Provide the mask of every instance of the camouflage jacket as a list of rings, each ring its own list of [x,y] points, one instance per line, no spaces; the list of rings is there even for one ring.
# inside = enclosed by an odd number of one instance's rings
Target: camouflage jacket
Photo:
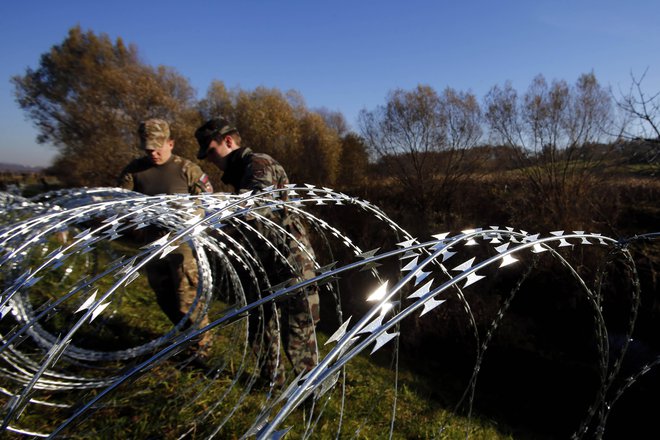
[[[290,182],[284,169],[277,161],[267,154],[255,153],[250,148],[241,148],[232,152],[227,158],[227,166],[222,178],[223,183],[232,185],[237,193],[248,190],[259,191],[271,186],[278,188],[284,188]],[[309,241],[308,234],[300,216],[290,212],[286,209],[271,211],[259,211],[259,214],[280,224],[295,239],[290,239],[281,235],[265,229],[259,225],[254,225],[258,230],[280,249],[294,269],[294,275],[303,279],[309,279],[314,277],[314,252]],[[286,192],[276,193],[274,197],[283,200],[287,199]],[[301,249],[300,245],[305,246],[305,250]],[[281,271],[280,267],[280,276],[283,276]],[[287,276],[291,276],[290,272]]]
[[[246,190],[251,190],[258,191],[263,189],[272,185],[277,188],[283,188],[289,181],[284,169],[277,161],[267,154],[255,153],[249,148],[240,148],[231,153],[227,158],[227,166],[222,178],[222,181],[233,186],[236,193]]]
[[[213,188],[208,177],[199,166],[188,160],[173,154],[169,160],[163,165],[155,165],[146,157],[136,159],[126,166],[119,177],[118,186],[127,189],[136,191],[147,195],[168,194],[179,194],[183,193],[196,194],[213,192]]]

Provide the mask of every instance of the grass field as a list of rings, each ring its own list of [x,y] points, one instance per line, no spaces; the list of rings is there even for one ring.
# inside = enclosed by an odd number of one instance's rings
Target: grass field
[[[214,331],[214,344],[208,370],[187,364],[189,358],[184,352],[154,365],[120,386],[64,431],[65,437],[79,439],[104,438],[206,438],[215,433],[217,438],[242,438],[265,407],[275,411],[283,404],[276,401],[279,391],[253,384],[257,370],[255,356],[248,347],[245,319]],[[392,437],[398,439],[451,438],[497,439],[511,437],[507,429],[490,420],[453,414],[451,403],[438,401],[439,384],[432,379],[418,376],[403,368],[392,368],[392,354],[385,351],[376,358],[360,355],[353,359],[343,370],[336,385],[320,397],[313,406],[295,411],[280,428],[291,428],[287,438],[300,438],[307,434],[314,438],[352,438],[367,439]],[[84,325],[75,334],[72,343],[78,349],[95,353],[116,353],[141,347],[168,332],[171,325],[156,303],[143,274],[127,286],[117,290],[110,307],[97,319]],[[86,383],[85,387],[60,390],[37,389],[31,398],[57,406],[31,403],[10,426],[31,432],[49,433],[70,416],[74,410],[94,397],[115,377],[121,376],[154,352],[133,358],[92,362],[63,356],[53,369],[53,374],[42,377],[44,387],[51,381],[61,384]],[[92,285],[100,292],[108,290],[116,280],[114,271],[103,275],[119,255],[130,255],[137,251],[123,242],[116,241],[98,247],[94,252],[70,257],[65,265],[48,273],[23,294],[32,309],[32,316],[37,315],[40,307],[51,304],[66,293],[74,291],[80,278],[100,276]],[[91,289],[87,289],[57,307],[57,311],[38,320],[39,327],[55,340],[69,331],[78,320],[77,309]],[[21,382],[10,378],[29,376],[29,372],[21,375],[4,357],[2,387],[15,393],[21,392]],[[58,244],[54,238],[25,260],[25,265],[35,265]],[[16,348],[35,359],[41,358],[41,349],[28,338]],[[228,306],[215,297],[209,307],[210,318],[219,317]],[[332,347],[324,345],[328,335],[319,332],[318,338],[322,356]],[[15,328],[8,318],[2,321],[3,334],[10,336]],[[88,384],[94,380],[109,381],[97,388]]]

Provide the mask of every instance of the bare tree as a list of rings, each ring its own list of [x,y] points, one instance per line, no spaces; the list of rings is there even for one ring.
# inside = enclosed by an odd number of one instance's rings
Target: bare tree
[[[441,119],[445,124],[446,144],[440,157],[438,173],[436,175],[439,179],[440,193],[446,195],[446,203],[451,201],[449,196],[466,176],[474,172],[477,167],[478,156],[466,154],[469,150],[478,145],[483,136],[482,123],[483,118],[480,106],[474,94],[467,92],[458,92],[451,88],[446,88],[440,96],[440,109]],[[447,208],[451,208],[453,204],[449,204]]]
[[[349,126],[344,116],[341,112],[337,111],[332,111],[324,107],[314,109],[314,112],[318,114],[322,117],[325,122],[327,126],[336,132],[338,136],[343,137],[350,133]]]
[[[481,136],[480,120],[481,116],[480,109],[475,97],[468,93],[460,93],[448,88],[439,96],[431,86],[420,85],[410,91],[397,89],[389,93],[386,104],[371,111],[363,110],[359,117],[360,130],[373,156],[403,187],[425,221],[429,222],[432,206],[434,212],[441,211],[446,222],[451,209],[451,196],[460,179],[468,171],[463,161],[466,150],[477,143]]]
[[[631,74],[631,85],[627,93],[622,93],[620,98],[616,100],[617,105],[624,115],[624,121],[622,131],[622,138],[635,141],[638,147],[635,156],[654,166],[656,175],[660,166],[658,159],[660,155],[660,92],[648,95],[644,90],[642,85],[648,70],[638,78]]]
[[[586,204],[586,196],[596,183],[597,172],[607,156],[607,148],[587,148],[592,144],[604,139],[611,128],[613,117],[612,103],[608,91],[601,87],[593,73],[581,75],[572,87],[564,81],[554,81],[549,85],[542,75],[536,76],[521,100],[509,82],[502,87],[496,86],[491,89],[485,99],[486,118],[493,138],[508,147],[513,161],[529,184],[527,204],[520,206],[521,212],[540,211],[554,224],[576,227],[575,222],[583,222],[585,218],[579,218],[580,204]]]

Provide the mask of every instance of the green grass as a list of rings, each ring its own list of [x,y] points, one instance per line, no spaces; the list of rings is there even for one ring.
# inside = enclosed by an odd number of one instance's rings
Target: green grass
[[[206,377],[204,370],[181,366],[182,355],[166,360],[110,394],[84,419],[65,432],[66,438],[81,439],[98,438],[175,439],[186,433],[188,438],[205,438],[228,417],[216,438],[229,439],[240,438],[249,428],[264,406],[270,403],[267,388],[247,390],[246,385],[255,369],[253,355],[249,349],[242,364],[245,342],[243,321],[214,332],[212,365],[225,365],[218,377]],[[396,414],[393,429],[394,439],[425,439],[429,438],[458,439],[505,439],[513,437],[493,421],[477,417],[467,418],[457,415],[436,399],[438,386],[429,378],[416,375],[406,370],[399,370],[396,390],[394,372],[372,357],[361,355],[350,361],[336,386],[320,398],[314,409],[313,424],[309,424],[309,416],[297,409],[280,427],[293,427],[286,438],[301,438],[307,426],[313,428],[312,438],[349,438],[363,439],[388,438],[396,399]],[[157,305],[145,277],[141,276],[124,289],[120,289],[111,306],[97,320],[83,326],[72,341],[76,346],[102,351],[120,350],[142,344],[165,333],[171,326]],[[132,253],[124,244],[112,242],[112,249],[102,248],[96,254],[72,256],[64,266],[47,274],[26,293],[35,306],[68,292],[83,275],[93,276],[103,270],[120,253]],[[69,416],[71,410],[30,404],[12,426],[39,432],[50,432]],[[111,376],[131,366],[122,361],[97,363],[89,367],[64,358],[56,365],[61,373],[76,373],[90,378]],[[58,308],[58,312],[40,324],[55,336],[64,334],[80,316],[74,311],[87,296],[88,292]],[[93,398],[100,389],[62,391],[37,391],[33,397],[44,401],[70,404],[74,407]],[[92,287],[102,293],[116,281],[115,276],[105,276]],[[216,300],[210,308],[210,318],[217,316],[226,305]],[[22,388],[4,377],[0,385],[18,393]],[[323,345],[328,335],[318,334],[323,356],[332,347]],[[19,347],[27,352],[35,351],[27,342]],[[41,256],[32,255],[28,262],[36,264]],[[379,359],[388,358],[385,347]],[[0,397],[0,404],[5,404],[7,397]],[[43,356],[38,354],[33,358],[40,360]],[[9,330],[5,322],[3,333]]]
[[[224,392],[231,382],[228,376],[214,380],[206,378],[198,371],[179,370],[172,364],[164,364],[124,389],[117,392],[85,421],[66,434],[69,438],[177,438],[185,432],[191,431],[191,438],[205,438],[232,408],[234,402],[231,398],[217,408],[215,398]],[[402,382],[399,386],[393,439],[428,439],[432,438],[463,439],[467,436],[474,439],[503,439],[512,437],[500,431],[496,423],[484,419],[459,417],[429,398],[418,387],[422,384],[402,371]],[[394,393],[391,371],[374,366],[367,358],[354,359],[349,369],[346,387],[346,401],[340,438],[370,439],[388,437],[390,426]],[[265,391],[257,391],[250,394],[220,433],[218,438],[240,438],[250,425],[263,403]],[[320,402],[323,409],[322,419],[314,429],[313,438],[334,438],[337,434],[341,400],[341,384]],[[47,413],[43,411],[20,418],[20,425],[33,428],[52,426]],[[301,438],[305,424],[302,414],[299,410],[286,421],[281,427],[294,426],[287,438]],[[205,421],[200,421],[199,416],[213,409]],[[239,385],[230,397],[236,398],[242,390]],[[198,392],[207,387],[206,392],[198,397]]]
[[[179,369],[176,361],[168,360],[142,376],[134,382],[121,387],[107,399],[85,421],[65,433],[69,438],[159,438],[174,439],[190,431],[190,438],[205,438],[235,406],[240,407],[222,429],[218,438],[239,438],[245,433],[265,402],[266,389],[253,390],[239,403],[248,371],[218,405],[218,400],[232,384],[234,376],[230,367],[217,378],[208,378],[198,369]],[[366,356],[357,356],[346,367],[345,398],[340,438],[370,439],[388,437],[395,395],[397,404],[393,439],[425,439],[429,438],[464,439],[467,435],[474,439],[503,439],[512,437],[499,429],[495,422],[479,418],[468,419],[454,414],[430,396],[428,379],[416,376],[408,371],[399,371],[398,390],[394,390],[394,374],[390,369],[379,366]],[[338,422],[341,412],[343,386],[341,381],[317,403],[315,418],[322,408],[321,420],[314,428],[313,438],[335,438],[339,429]],[[30,407],[19,421],[19,426],[48,431],[56,426],[66,412],[51,411],[36,407]],[[287,438],[300,438],[306,424],[301,411],[297,411],[284,422],[281,428],[293,426]],[[54,393],[40,398],[70,401],[81,397],[87,401],[95,392],[79,394]],[[206,420],[199,419],[206,414]]]

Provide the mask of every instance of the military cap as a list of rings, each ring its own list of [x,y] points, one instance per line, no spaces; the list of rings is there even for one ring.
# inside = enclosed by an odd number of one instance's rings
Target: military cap
[[[215,118],[208,121],[196,130],[195,135],[199,145],[199,151],[197,157],[199,159],[204,159],[207,154],[209,145],[212,140],[229,134],[238,132],[237,128],[224,118],[220,117],[219,118]]]
[[[142,148],[146,150],[161,148],[166,140],[170,140],[170,128],[168,123],[161,119],[148,119],[148,120],[141,122],[138,131]]]

